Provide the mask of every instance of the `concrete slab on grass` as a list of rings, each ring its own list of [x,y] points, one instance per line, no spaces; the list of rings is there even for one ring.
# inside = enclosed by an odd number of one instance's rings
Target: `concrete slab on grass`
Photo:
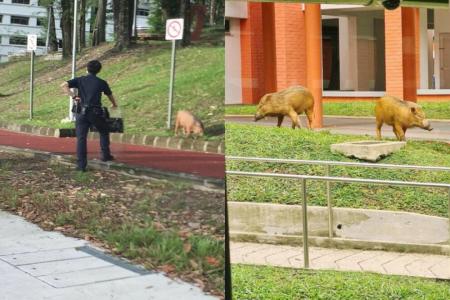
[[[406,142],[386,141],[357,141],[355,142],[350,142],[335,144],[331,144],[331,151],[334,153],[339,153],[351,158],[355,158],[371,162],[375,162],[403,148],[406,144]]]

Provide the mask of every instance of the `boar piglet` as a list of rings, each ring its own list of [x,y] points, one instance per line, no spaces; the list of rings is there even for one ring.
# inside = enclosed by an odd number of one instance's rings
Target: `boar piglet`
[[[204,126],[202,122],[191,113],[188,111],[178,111],[177,113],[175,125],[175,135],[178,135],[178,131],[181,127],[185,136],[189,136],[191,133],[199,135],[203,135],[204,133]]]

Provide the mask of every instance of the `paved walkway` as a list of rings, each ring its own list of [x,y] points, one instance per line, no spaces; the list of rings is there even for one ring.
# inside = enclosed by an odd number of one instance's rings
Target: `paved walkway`
[[[379,251],[353,250],[344,250],[325,248],[310,247],[309,251],[310,263],[310,268],[315,269],[323,269],[347,271],[362,271],[379,273],[384,274],[399,275],[446,279],[450,279],[450,256],[417,254],[411,253],[402,253]],[[231,261],[234,264],[243,264],[262,265],[295,268],[303,268],[304,264],[303,259],[303,247],[298,247],[263,244],[232,242],[230,247]]]
[[[224,169],[225,164],[223,155],[185,151],[181,151],[144,146],[125,144],[111,143],[111,149],[112,153],[116,158],[117,162],[124,163],[131,166],[146,167],[164,171],[190,174],[202,177],[221,179],[225,176]],[[44,151],[59,154],[64,154],[75,155],[76,138],[58,138],[32,135],[14,132],[4,130],[0,130],[0,145]],[[88,152],[89,159],[98,158],[100,157],[99,141],[88,141]]]
[[[324,119],[324,129],[328,130],[332,133],[340,134],[363,135],[369,135],[375,137],[375,119],[367,117],[326,117]],[[408,129],[406,135],[406,139],[432,140],[437,140],[450,141],[450,121],[431,121],[432,126],[434,129],[432,132],[416,128]],[[236,123],[252,124],[264,126],[276,126],[277,123],[276,118],[268,117],[255,123],[252,116],[227,116],[225,121]],[[395,138],[391,126],[384,125],[382,128],[382,136],[384,137]],[[282,126],[287,127],[291,127],[291,122],[289,118],[285,118]],[[301,121],[303,126],[306,126],[306,120],[304,116],[301,116]]]
[[[85,241],[66,237],[56,232],[45,232],[35,225],[25,221],[19,217],[0,211],[0,300],[60,300],[112,300],[146,300],[199,299],[212,300],[217,298],[204,294],[199,288],[183,282],[172,280],[160,273],[150,272],[109,256],[94,248]]]

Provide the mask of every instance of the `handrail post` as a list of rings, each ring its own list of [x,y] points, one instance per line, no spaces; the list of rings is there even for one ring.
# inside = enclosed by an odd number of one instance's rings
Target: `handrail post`
[[[307,198],[306,183],[306,179],[302,178],[304,179],[301,179],[302,187],[302,194],[301,192],[302,198],[302,208],[303,230],[303,241],[304,261],[304,267],[305,269],[309,269],[309,255],[308,234],[308,230],[307,209]]]
[[[327,198],[328,214],[328,235],[330,239],[333,238],[334,234],[333,233],[333,215],[331,197],[331,183],[330,181],[326,181],[326,194]],[[326,176],[329,177],[331,172],[331,167],[330,165],[326,165]]]

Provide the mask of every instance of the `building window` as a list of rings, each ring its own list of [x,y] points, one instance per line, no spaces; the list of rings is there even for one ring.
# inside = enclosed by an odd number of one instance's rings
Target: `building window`
[[[149,14],[149,10],[147,9],[138,8],[136,14],[136,15],[141,16],[148,16]]]
[[[15,4],[30,4],[30,0],[12,0],[12,3]]]
[[[2,21],[3,15],[0,15],[0,23],[2,23]],[[0,1],[1,3],[1,0]]]
[[[29,18],[27,17],[15,16],[11,16],[11,24],[12,24],[28,25],[29,23]]]
[[[225,33],[228,34],[230,33],[230,21],[229,19],[225,19],[225,23],[224,25],[225,29]]]
[[[45,26],[46,24],[47,19],[43,17],[38,17],[37,20],[37,26]]]
[[[11,36],[10,39],[9,44],[14,45],[27,45],[27,37],[23,36]]]
[[[46,42],[45,39],[41,38],[38,38],[37,41],[37,46],[45,47],[46,46]]]

